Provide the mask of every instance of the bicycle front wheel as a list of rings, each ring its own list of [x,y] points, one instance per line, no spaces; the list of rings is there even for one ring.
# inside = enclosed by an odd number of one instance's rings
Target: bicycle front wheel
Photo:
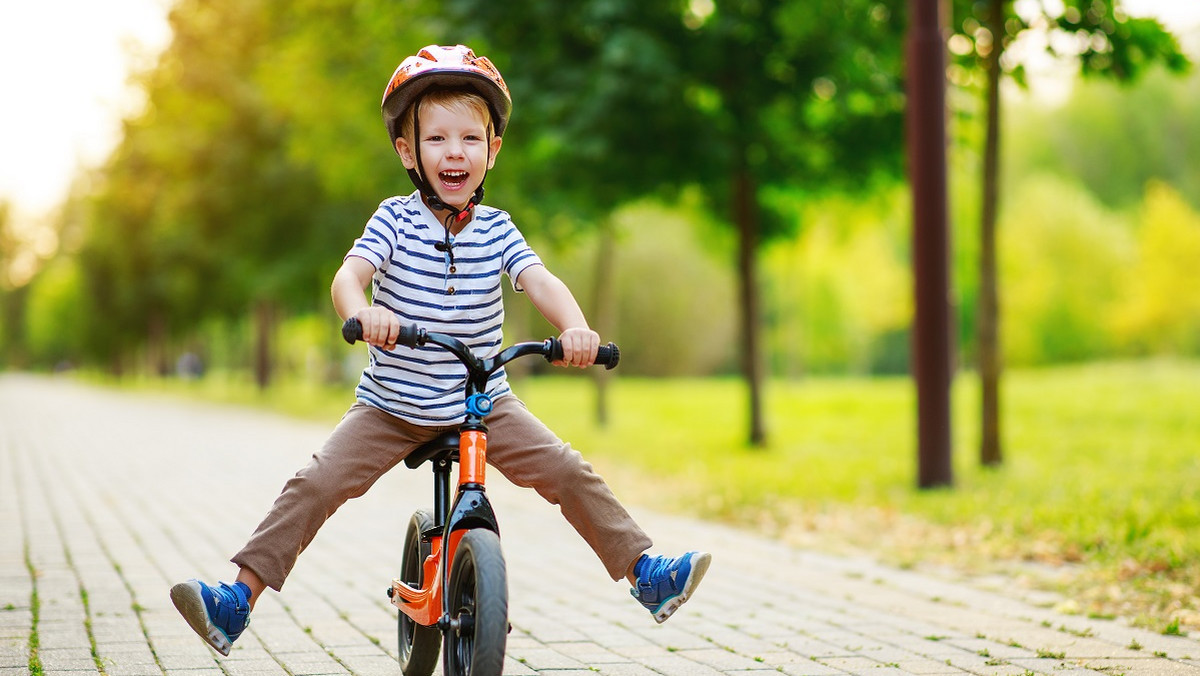
[[[399,662],[404,676],[430,676],[436,667],[439,655],[441,637],[437,628],[418,624],[401,611],[398,616],[398,644]],[[423,540],[422,534],[434,526],[434,520],[428,511],[422,509],[416,511],[411,518],[405,538],[400,580],[415,587],[420,587],[423,582],[423,563],[431,550],[431,545]]]
[[[490,530],[476,529],[468,532],[462,539],[454,556],[448,588],[448,607],[450,611],[450,627],[445,631],[444,668],[446,676],[500,676],[503,666],[508,628],[506,568],[498,535]]]

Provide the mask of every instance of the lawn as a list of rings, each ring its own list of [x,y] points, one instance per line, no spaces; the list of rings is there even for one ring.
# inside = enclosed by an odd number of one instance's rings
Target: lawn
[[[975,378],[961,375],[954,391],[955,487],[924,492],[915,488],[915,392],[908,379],[812,379],[772,385],[768,393],[770,447],[756,450],[745,446],[745,395],[741,382],[618,379],[613,383],[611,425],[600,431],[588,415],[593,399],[588,384],[573,378],[520,383],[522,396],[553,428],[592,458],[625,498],[660,508],[743,524],[804,544],[862,549],[900,565],[947,564],[971,573],[1004,571],[1062,591],[1069,600],[1061,609],[1101,616],[1122,615],[1158,630],[1200,629],[1200,480],[1200,362],[1155,361],[1063,367],[1010,373],[1003,386],[1005,463],[990,470],[978,465],[978,398]]]
[[[954,392],[954,487],[925,491],[915,488],[915,393],[909,379],[815,378],[773,383],[767,392],[769,447],[760,450],[744,444],[746,396],[741,381],[614,378],[611,384],[610,423],[602,429],[594,422],[592,382],[580,376],[520,379],[514,386],[532,409],[598,466],[624,501],[739,524],[807,546],[862,551],[901,566],[946,565],[968,574],[1007,573],[1033,586],[1052,587],[1067,599],[1060,609],[1098,616],[1121,616],[1165,633],[1200,629],[1200,506],[1200,361],[1146,361],[1084,365],[1009,372],[1003,384],[1004,465],[987,470],[978,465],[978,394],[973,374],[959,375]],[[348,403],[349,387],[330,392],[309,387],[281,387],[270,405],[294,414],[336,421]],[[184,388],[194,395],[260,405],[265,399],[234,383],[213,379]]]

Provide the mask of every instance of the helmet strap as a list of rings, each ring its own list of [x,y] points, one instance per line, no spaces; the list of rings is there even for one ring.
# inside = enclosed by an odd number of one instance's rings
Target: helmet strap
[[[451,265],[453,262],[453,255],[449,239],[451,225],[466,220],[471,214],[474,207],[482,202],[486,177],[486,167],[483,179],[464,208],[459,209],[443,202],[426,179],[421,158],[420,138],[419,106],[424,97],[420,96],[412,103],[413,113],[414,152],[416,164],[416,169],[408,169],[408,175],[431,210],[449,212],[444,222],[446,229],[446,239],[443,245],[437,246],[438,250],[449,252]]]

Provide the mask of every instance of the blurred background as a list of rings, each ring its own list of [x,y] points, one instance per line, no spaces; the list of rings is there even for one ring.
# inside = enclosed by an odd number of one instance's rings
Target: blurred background
[[[1164,576],[1157,598],[1136,608],[1164,626],[1197,623],[1195,544],[1185,534],[1200,524],[1200,161],[1200,3],[1184,0],[945,0],[945,23],[952,302],[954,318],[956,494],[912,493],[913,403],[908,384],[913,314],[912,211],[905,156],[907,5],[896,0],[722,0],[531,2],[384,0],[116,0],[104,3],[47,0],[0,6],[4,106],[0,111],[0,361],[6,370],[70,371],[112,382],[221,382],[283,398],[333,389],[343,409],[364,357],[341,342],[327,293],[333,273],[381,199],[413,190],[389,144],[378,112],[383,87],[398,62],[427,43],[465,43],[495,61],[511,88],[515,111],[502,155],[488,179],[488,203],[507,209],[553,271],[572,287],[596,329],[623,348],[619,381],[596,383],[596,414],[575,429],[620,481],[630,453],[665,419],[674,430],[648,445],[691,448],[694,464],[661,466],[683,479],[670,504],[798,538],[828,525],[877,543],[881,530],[908,535],[894,556],[923,559],[905,547],[944,541],[948,553],[964,541],[1015,560],[1103,562],[1106,582]],[[980,328],[992,322],[1005,375],[1005,473],[978,469]],[[508,299],[508,341],[545,338],[552,330],[523,299]],[[1092,584],[1088,601],[1108,612],[1130,602],[1124,590]],[[552,408],[561,384],[529,376],[528,397]],[[894,527],[901,512],[948,529],[940,536]],[[993,217],[997,267],[991,277],[980,263]],[[981,311],[981,289],[997,288],[999,308]],[[1104,477],[1082,478],[1080,463],[1109,468]]]
[[[411,189],[376,120],[382,85],[400,59],[428,42],[467,42],[497,62],[512,86],[516,115],[503,158],[489,179],[490,202],[507,209],[594,315],[608,293],[609,334],[628,347],[625,374],[702,376],[738,372],[738,226],[734,198],[752,203],[765,362],[769,375],[906,373],[911,318],[910,219],[903,164],[905,6],[901,2],[751,3],[733,10],[698,0],[647,9],[634,2],[593,2],[566,9],[548,1],[514,9],[469,2],[175,2],[125,0],[104,5],[49,2],[3,9],[5,81],[0,279],[3,362],[15,368],[87,364],[122,371],[170,371],[182,352],[194,352],[210,367],[249,367],[259,358],[262,380],[288,358],[329,377],[340,377],[339,359],[326,290],[331,274],[379,199]],[[1197,209],[1200,204],[1200,80],[1171,53],[1196,44],[1197,3],[1135,0],[1118,5],[1028,1],[1005,4],[1008,49],[1004,53],[999,249],[1005,363],[1014,366],[1200,352]],[[986,78],[987,3],[955,2],[949,44],[953,280],[963,366],[974,362]],[[264,325],[288,334],[286,349],[253,350]],[[1143,16],[1162,20],[1179,44],[1164,44],[1138,26]],[[618,268],[596,286],[605,239],[612,239]],[[542,330],[515,311],[514,337]],[[749,201],[736,193],[739,175],[748,181]]]

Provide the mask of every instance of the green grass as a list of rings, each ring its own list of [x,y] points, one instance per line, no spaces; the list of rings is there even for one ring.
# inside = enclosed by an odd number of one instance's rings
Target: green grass
[[[1200,627],[1194,583],[1200,576],[1200,539],[1192,536],[1200,526],[1200,362],[1146,361],[1010,372],[1003,386],[1005,463],[991,470],[978,464],[978,394],[974,377],[960,376],[954,392],[955,487],[928,491],[916,490],[915,391],[908,379],[813,379],[772,385],[767,395],[770,447],[762,451],[745,446],[745,391],[740,381],[616,380],[613,384],[611,426],[599,431],[588,415],[593,397],[585,381],[562,379],[520,383],[518,392],[548,424],[591,458],[626,498],[660,508],[741,524],[802,543],[865,548],[901,566],[936,561],[979,573],[1000,568],[1021,573],[1040,572],[1040,584],[1055,584],[1072,600],[1062,609],[1095,615],[1123,615],[1160,631],[1170,631],[1173,623]]]
[[[30,599],[31,619],[31,625],[28,643],[28,667],[30,676],[43,676],[44,668],[40,658],[40,638],[39,634],[40,616],[40,600],[38,594],[38,586],[37,581],[40,575],[32,560],[28,539],[24,543],[24,558],[26,567],[32,582],[32,587]]]
[[[1029,534],[1053,531],[1083,551],[1152,554],[1170,567],[1187,561],[1181,548],[1196,545],[1178,536],[1200,521],[1200,364],[1145,363],[1095,366],[1015,373],[1004,382],[1005,466],[986,470],[977,464],[976,393],[965,376],[955,392],[955,488],[922,492],[915,489],[915,398],[908,380],[811,380],[773,386],[768,393],[771,447],[761,451],[744,445],[743,391],[740,382],[619,380],[614,383],[612,426],[599,431],[586,414],[592,398],[586,383],[565,379],[521,383],[517,388],[529,405],[560,434],[618,471],[652,475],[654,485],[669,484],[676,503],[692,505],[706,516],[735,517],[749,506],[757,513],[783,502],[799,501],[808,510],[828,504],[866,506],[906,512],[941,523],[957,523],[975,532]]]
[[[1200,629],[1194,582],[1200,578],[1200,538],[1188,537],[1200,527],[1200,361],[1146,361],[1098,364],[1009,372],[1002,388],[1005,464],[989,470],[978,465],[978,389],[971,373],[958,377],[954,392],[954,488],[923,491],[916,489],[915,392],[909,379],[814,378],[772,384],[767,393],[769,448],[756,450],[745,445],[746,392],[740,380],[662,380],[618,378],[611,382],[610,424],[602,430],[594,423],[592,384],[581,377],[531,378],[514,384],[519,394],[556,432],[586,454],[627,502],[753,527],[771,535],[814,546],[863,549],[901,566],[937,561],[980,573],[1000,568],[1058,586],[1071,600],[1063,609],[1098,617],[1122,615],[1160,631]],[[349,402],[350,387],[330,391],[304,386],[280,386],[272,397],[260,397],[238,382],[215,380],[171,387],[194,395],[259,405],[335,422]]]

